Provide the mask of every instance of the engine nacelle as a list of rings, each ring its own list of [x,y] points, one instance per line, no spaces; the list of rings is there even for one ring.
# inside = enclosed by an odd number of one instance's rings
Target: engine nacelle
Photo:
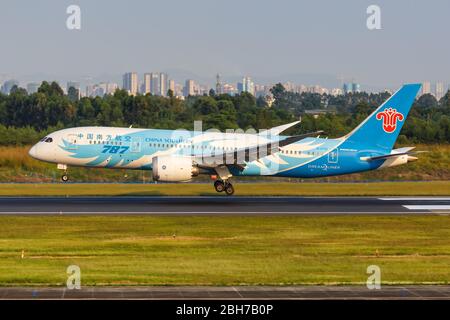
[[[165,156],[157,156],[152,159],[152,170],[153,180],[157,181],[176,182],[181,182],[190,180],[193,177],[199,175],[199,169],[193,165],[192,159],[189,157]]]

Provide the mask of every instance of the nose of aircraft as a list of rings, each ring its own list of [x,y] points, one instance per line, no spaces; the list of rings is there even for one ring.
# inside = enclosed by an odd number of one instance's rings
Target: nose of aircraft
[[[33,146],[32,147],[29,151],[29,155],[34,158],[36,159],[37,157],[37,148],[38,148],[37,144]]]

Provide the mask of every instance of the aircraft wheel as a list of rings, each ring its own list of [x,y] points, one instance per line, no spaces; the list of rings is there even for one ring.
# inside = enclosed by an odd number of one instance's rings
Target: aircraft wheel
[[[214,182],[214,187],[217,192],[223,192],[225,190],[225,186],[223,182],[223,181],[218,180]]]
[[[230,183],[228,183],[225,187],[225,193],[229,196],[233,195],[235,191],[233,185]]]
[[[61,179],[63,182],[67,182],[69,179],[68,175],[64,174],[65,175],[62,175]]]

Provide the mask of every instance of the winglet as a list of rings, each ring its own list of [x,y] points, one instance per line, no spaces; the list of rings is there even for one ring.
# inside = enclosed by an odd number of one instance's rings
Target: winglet
[[[260,132],[259,135],[276,136],[278,135],[289,128],[294,126],[301,122],[302,121],[297,121],[290,123],[279,126],[266,130]]]

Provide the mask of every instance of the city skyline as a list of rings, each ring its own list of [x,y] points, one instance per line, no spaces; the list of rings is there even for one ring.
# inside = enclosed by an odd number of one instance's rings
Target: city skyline
[[[232,83],[223,81],[220,74],[216,74],[216,82],[214,86],[202,84],[193,79],[185,79],[184,85],[175,81],[167,73],[161,72],[145,72],[141,74],[133,71],[122,74],[122,85],[115,82],[104,82],[86,85],[84,90],[81,86],[80,82],[74,81],[68,81],[66,87],[56,80],[66,94],[70,96],[69,88],[72,87],[76,90],[74,98],[102,96],[106,94],[112,94],[118,89],[125,89],[130,95],[143,94],[149,94],[163,96],[167,96],[169,88],[176,97],[183,98],[190,96],[209,94],[210,90],[219,90],[218,93],[224,93],[232,95],[239,94],[243,92],[247,92],[257,97],[261,96],[269,100],[272,100],[270,90],[276,83],[257,83],[248,75],[243,76],[240,81]],[[302,83],[296,83],[288,81],[282,82],[276,82],[281,83],[287,91],[299,93],[303,92],[334,95],[334,96],[343,94],[361,92],[371,92],[361,87],[361,84],[354,81],[348,82],[342,82],[340,87],[334,87],[328,88],[319,84],[313,85],[306,85]],[[426,94],[431,94],[439,101],[450,89],[450,84],[440,81],[423,81],[419,96]],[[36,92],[41,82],[29,82],[24,86],[14,79],[9,79],[3,83],[0,80],[0,88],[2,93],[8,94],[11,89],[15,85],[25,88],[29,94]],[[377,92],[388,91],[394,93],[391,89],[386,88]]]

